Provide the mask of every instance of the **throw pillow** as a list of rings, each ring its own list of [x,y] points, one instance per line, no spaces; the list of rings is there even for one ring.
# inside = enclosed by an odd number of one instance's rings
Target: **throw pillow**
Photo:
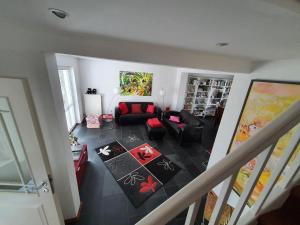
[[[152,104],[148,104],[146,112],[149,113],[153,114],[155,110],[155,106]]]
[[[119,105],[119,107],[121,115],[127,114],[129,111],[126,103],[124,102],[120,102]]]
[[[159,122],[158,118],[151,118],[153,119],[148,119],[147,124],[148,122],[148,124],[151,128],[155,128],[162,127],[162,125],[160,121]]]
[[[170,116],[169,120],[176,123],[180,123],[180,118],[177,116]]]
[[[131,112],[135,114],[142,113],[141,106],[141,104],[132,104],[131,107]]]

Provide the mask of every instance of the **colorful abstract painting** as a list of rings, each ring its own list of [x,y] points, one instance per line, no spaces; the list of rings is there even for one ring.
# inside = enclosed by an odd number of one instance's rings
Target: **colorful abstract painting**
[[[126,96],[151,96],[152,92],[152,86],[153,74],[151,73],[140,72],[136,72],[120,71],[120,85],[121,95]]]
[[[266,81],[253,81],[251,85],[237,126],[229,149],[229,153],[245,142],[257,132],[263,128],[287,109],[287,108],[300,99],[300,84],[290,83],[285,83]],[[291,138],[295,131],[295,127],[285,135],[278,142],[271,157],[262,173],[256,186],[248,202],[249,206],[253,205],[266,184],[282,155],[290,142]],[[256,157],[240,169],[238,176],[234,185],[234,189],[240,196],[256,164]],[[299,145],[291,159],[289,165],[295,158],[300,151],[300,147]],[[287,172],[290,166],[288,165],[283,174]],[[280,183],[283,176],[279,180]]]

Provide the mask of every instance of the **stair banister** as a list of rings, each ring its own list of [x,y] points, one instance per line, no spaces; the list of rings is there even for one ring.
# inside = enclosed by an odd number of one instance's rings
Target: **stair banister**
[[[297,127],[296,131],[292,137],[290,142],[288,146],[285,150],[277,166],[272,173],[272,174],[256,202],[255,203],[252,208],[252,210],[254,214],[258,214],[258,213],[266,200],[270,194],[272,190],[284,169],[286,165],[289,161],[293,153],[297,147],[299,143],[300,139],[300,123]]]
[[[155,209],[138,222],[137,225],[164,225],[179,214],[185,209],[191,206],[189,214],[192,215],[194,210],[199,210],[195,207],[195,204],[200,198],[229,177],[237,173],[242,166],[272,145],[277,142],[278,139],[300,122],[300,101],[297,101],[278,117],[264,128],[258,132],[245,143],[229,154],[213,166],[201,174],[192,181]],[[188,220],[185,224],[189,224]]]

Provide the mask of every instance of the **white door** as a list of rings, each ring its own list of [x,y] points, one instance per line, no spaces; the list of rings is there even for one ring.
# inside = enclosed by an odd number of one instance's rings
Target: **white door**
[[[0,78],[0,225],[59,225],[63,224],[61,214],[57,209],[48,176],[49,170],[43,159],[43,153],[41,135],[39,131],[37,120],[27,85],[24,80],[20,79]]]

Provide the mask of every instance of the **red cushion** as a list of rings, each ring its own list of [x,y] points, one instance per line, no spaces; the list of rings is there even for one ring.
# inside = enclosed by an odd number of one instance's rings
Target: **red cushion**
[[[132,104],[131,107],[131,113],[138,113],[136,114],[141,113],[142,113],[141,106],[141,104]]]
[[[148,104],[146,112],[149,113],[153,114],[155,109],[155,106],[152,104]]]
[[[162,127],[162,125],[160,121],[159,122],[158,118],[151,118],[153,119],[148,119],[147,124],[148,122],[148,124],[151,128],[155,128]]]
[[[125,102],[120,102],[119,105],[120,112],[123,116],[123,114],[127,114],[129,111],[127,106]]]

